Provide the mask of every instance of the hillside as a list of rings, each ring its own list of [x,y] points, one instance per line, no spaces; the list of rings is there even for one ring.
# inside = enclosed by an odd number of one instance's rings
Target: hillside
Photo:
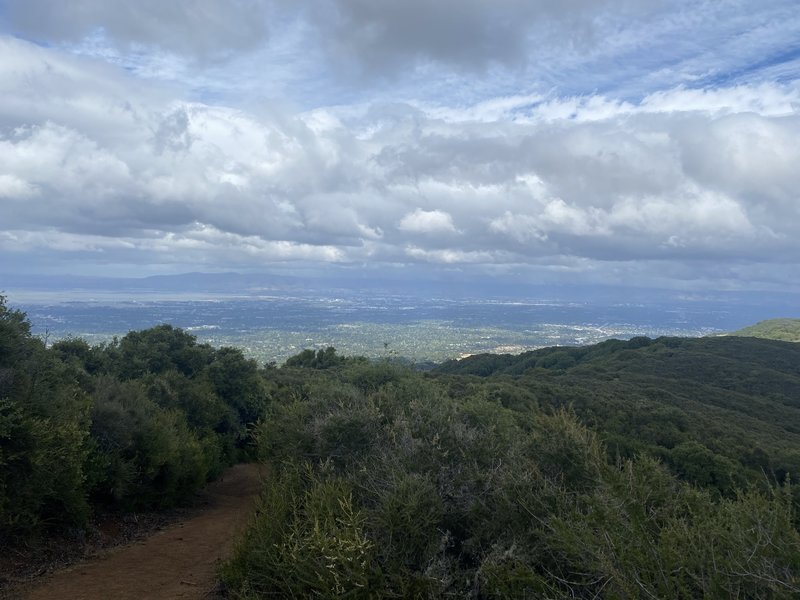
[[[211,348],[184,331],[163,324],[97,347],[72,338],[49,346],[31,334],[26,316],[0,299],[0,543],[25,545],[56,532],[80,532],[97,510],[133,511],[179,504],[234,461],[258,457],[270,467],[257,512],[221,574],[231,597],[247,600],[269,597],[434,598],[600,598],[795,598],[800,592],[800,488],[789,483],[800,475],[800,345],[754,338],[637,338],[576,348],[549,348],[516,356],[479,355],[423,373],[396,362],[339,356],[334,349],[303,351],[282,365],[259,366],[232,348]]]
[[[799,496],[787,477],[800,471],[800,345],[746,338],[691,339],[639,338],[625,342],[615,340],[582,348],[550,348],[517,356],[484,355],[449,363],[428,374],[415,373],[390,362],[378,363],[307,353],[268,374],[277,392],[266,419],[253,432],[262,457],[277,467],[263,494],[261,511],[223,572],[225,583],[244,598],[324,596],[330,588],[352,598],[533,598],[795,598],[800,591],[800,536],[797,531]]]
[[[800,345],[754,338],[724,337],[716,338],[635,338],[629,341],[612,340],[591,346],[574,348],[548,348],[517,355],[481,355],[442,364],[436,371],[442,375],[476,376],[523,391],[536,398],[540,406],[571,407],[582,420],[601,432],[611,450],[628,457],[643,451],[653,454],[693,481],[713,485],[724,492],[757,475],[762,468],[771,469],[780,480],[787,472],[800,473]],[[688,464],[708,452],[705,468],[699,470]]]
[[[515,356],[478,355],[422,375],[386,361],[378,364],[309,353],[265,374],[276,391],[266,419],[253,432],[262,456],[276,468],[262,496],[263,508],[223,573],[224,582],[242,598],[330,596],[330,589],[352,598],[601,598],[795,598],[800,590],[800,537],[796,528],[799,497],[786,476],[800,471],[800,346],[766,340],[731,338],[705,340],[637,338],[628,342],[613,341],[583,348],[552,348]]]
[[[752,337],[793,342],[800,342],[800,319],[785,318],[762,321],[754,325],[741,329],[730,334],[734,336]]]

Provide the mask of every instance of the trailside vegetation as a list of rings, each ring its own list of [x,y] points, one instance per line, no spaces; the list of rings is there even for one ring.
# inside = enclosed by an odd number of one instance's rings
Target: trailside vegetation
[[[282,366],[258,366],[234,348],[210,348],[182,330],[164,324],[96,347],[72,338],[48,346],[31,332],[26,316],[0,300],[0,542],[3,546],[83,525],[100,506],[132,511],[178,504],[234,460],[258,458],[271,466],[255,516],[221,573],[229,596],[242,600],[277,597],[358,598],[794,598],[800,596],[800,494],[793,482],[800,471],[800,345],[752,338],[637,338],[580,348],[550,348],[515,356],[480,355],[423,373],[397,361],[342,357],[332,348],[302,352]]]
[[[800,411],[800,348],[788,344],[741,339],[697,340],[640,338],[583,348],[554,348],[518,356],[478,356],[422,374],[391,363],[346,362],[324,369],[313,368],[309,356],[265,373],[276,390],[267,414],[254,433],[261,457],[273,466],[257,513],[222,575],[233,598],[302,597],[343,598],[796,598],[800,592],[800,542],[797,493],[790,480],[798,470]]]
[[[0,545],[23,542],[57,529],[82,527],[97,507],[127,510],[164,507],[177,504],[246,453],[249,445],[249,426],[264,416],[269,397],[268,382],[260,376],[256,363],[245,358],[239,350],[198,344],[193,336],[167,325],[131,333],[112,343],[93,347],[80,339],[67,339],[46,347],[42,340],[32,335],[24,313],[11,309],[0,296]]]

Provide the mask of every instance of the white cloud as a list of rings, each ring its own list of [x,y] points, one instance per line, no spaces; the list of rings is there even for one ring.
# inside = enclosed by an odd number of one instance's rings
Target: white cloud
[[[448,264],[490,264],[499,262],[503,262],[503,253],[488,251],[466,251],[454,249],[429,250],[410,245],[406,250],[406,254],[411,258],[425,262]]]
[[[413,212],[406,214],[401,220],[399,224],[399,229],[409,232],[416,233],[452,233],[456,232],[451,215],[441,210],[433,210],[427,211],[417,207]]]
[[[114,67],[120,54],[146,43],[169,52],[147,51],[149,57],[212,54],[271,43],[260,29],[248,40],[229,40],[227,31],[244,17],[233,14],[212,46],[193,47],[189,38],[164,45],[160,28],[144,31],[142,22],[103,33],[117,58],[74,56],[58,45],[49,48],[0,36],[0,242],[5,252],[75,256],[76,266],[87,253],[123,262],[198,264],[202,266],[263,265],[284,261],[387,264],[476,265],[500,268],[522,265],[577,273],[633,261],[651,270],[656,259],[686,267],[713,258],[731,265],[743,262],[778,265],[800,255],[800,169],[800,89],[795,79],[786,83],[740,82],[697,89],[677,84],[636,96],[532,91],[522,85],[494,94],[513,68],[529,74],[536,66],[514,56],[542,15],[531,16],[529,22],[501,24],[513,39],[490,48],[478,62],[453,29],[437,47],[432,24],[415,51],[408,39],[409,23],[387,20],[387,14],[408,20],[413,8],[434,17],[444,8],[420,2],[395,6],[361,3],[334,5],[338,18],[329,27],[304,15],[306,30],[331,32],[330,43],[351,45],[331,52],[329,58],[376,47],[375,65],[412,64],[414,73],[406,83],[450,71],[426,98],[380,100],[378,91],[341,105],[321,96],[308,111],[283,98],[253,97],[241,103],[173,83],[144,79],[141,71]],[[61,24],[42,23],[36,31],[49,39],[86,41],[84,34],[107,17],[99,3],[87,2],[86,11]],[[468,2],[460,25],[488,44],[481,5]],[[462,94],[460,70],[477,66],[488,71],[474,76],[481,91],[477,99]],[[338,36],[358,24],[388,31],[389,40],[373,36],[344,42]],[[189,67],[186,57],[180,59],[195,83],[224,67]],[[543,21],[573,28],[575,21],[559,7]],[[603,40],[588,40],[578,54],[595,57],[605,47]],[[588,2],[568,3],[582,15],[599,14]],[[529,8],[510,0],[508,6],[530,16]],[[497,62],[511,69],[495,79]],[[185,24],[193,21],[184,14],[169,13]],[[440,91],[455,80],[454,92]]]
[[[700,0],[568,0],[560,2],[545,0],[406,0],[321,0],[309,3],[280,0],[187,0],[159,1],[85,0],[55,3],[44,0],[6,0],[0,26],[4,31],[72,53],[121,66],[140,77],[182,84],[194,100],[223,99],[228,104],[261,104],[264,99],[288,99],[308,107],[378,98],[436,104],[449,97],[448,110],[459,111],[471,107],[479,120],[509,109],[497,105],[518,99],[545,97],[555,89],[557,96],[590,96],[597,91],[621,98],[636,98],[682,85],[697,88],[719,87],[720,81],[733,84],[795,80],[800,72],[800,58],[792,54],[800,24],[794,0],[766,0],[757,4]]]
[[[110,236],[161,241],[147,248],[180,258],[205,253],[204,263],[229,261],[234,254],[280,258],[283,244],[295,255],[338,261],[415,259],[438,263],[540,261],[544,255],[627,260],[654,254],[667,258],[717,250],[758,257],[796,247],[790,226],[797,213],[796,137],[800,120],[794,113],[775,115],[773,103],[732,102],[728,110],[719,110],[723,89],[703,109],[695,92],[678,89],[664,95],[677,107],[684,93],[691,111],[665,110],[663,102],[651,110],[651,99],[636,105],[612,103],[601,97],[579,100],[578,106],[617,106],[590,119],[575,119],[573,115],[523,120],[441,121],[435,111],[413,110],[413,125],[392,106],[375,105],[366,113],[351,112],[345,120],[325,110],[306,114],[274,113],[266,117],[222,106],[159,100],[158,94],[137,95],[134,82],[121,80],[90,104],[108,128],[84,128],[87,118],[80,110],[60,115],[59,122],[38,122],[38,116],[76,93],[77,82],[67,81],[60,95],[39,99],[30,108],[32,120],[0,136],[0,187],[5,197],[0,212],[8,229],[34,231],[54,228],[69,235]],[[787,104],[794,91],[789,87],[757,88]],[[138,109],[119,112],[111,99],[128,92]],[[193,228],[197,222],[226,235],[203,239]],[[739,99],[755,94],[736,88],[728,96]],[[30,53],[41,58],[42,50],[30,48]],[[517,106],[499,99],[497,106]]]
[[[13,174],[4,174],[0,176],[0,198],[15,199],[28,199],[37,194],[37,190],[35,186]]]
[[[83,256],[87,254],[106,255],[109,262],[120,260],[126,261],[144,257],[156,263],[164,261],[168,253],[180,253],[179,258],[187,264],[217,265],[220,256],[225,257],[225,264],[243,267],[253,267],[265,264],[297,261],[331,263],[342,261],[344,257],[342,251],[334,246],[305,244],[287,241],[271,241],[252,236],[243,236],[221,231],[205,224],[195,223],[187,230],[180,232],[154,232],[146,237],[114,237],[90,234],[77,234],[65,232],[53,228],[36,231],[21,231],[9,230],[0,232],[0,249],[15,253],[54,252],[62,256],[70,253]],[[216,260],[208,260],[213,254]]]
[[[490,231],[502,234],[506,234],[518,242],[525,243],[532,241],[545,241],[548,237],[540,223],[540,221],[536,216],[520,214],[514,214],[509,211],[505,211],[502,215],[493,219],[489,223],[489,227]]]
[[[689,89],[682,87],[654,92],[643,99],[640,110],[646,112],[662,112],[666,113],[696,111],[725,114],[742,113],[752,113],[764,116],[776,117],[795,113],[800,102],[800,91],[796,85],[783,87],[764,83],[753,85],[738,85],[730,87],[713,89]]]

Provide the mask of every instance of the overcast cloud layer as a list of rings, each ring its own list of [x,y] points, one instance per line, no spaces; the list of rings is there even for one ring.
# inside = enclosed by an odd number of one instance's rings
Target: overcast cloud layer
[[[409,274],[440,269],[557,281],[800,291],[800,57],[800,14],[795,1],[731,2],[460,0],[319,0],[300,3],[252,0],[151,2],[8,0],[0,6],[0,273],[55,269],[78,274],[146,274],[195,270],[346,267],[398,268]]]

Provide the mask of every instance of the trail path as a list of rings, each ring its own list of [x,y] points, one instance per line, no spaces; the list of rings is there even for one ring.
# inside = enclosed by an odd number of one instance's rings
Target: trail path
[[[202,513],[168,528],[134,544],[117,548],[105,554],[50,576],[28,592],[28,600],[130,600],[191,599],[208,598],[215,585],[217,564],[230,553],[236,533],[244,527],[260,489],[261,472],[257,465],[236,465],[228,470],[221,479],[210,484],[206,490],[209,506]]]

